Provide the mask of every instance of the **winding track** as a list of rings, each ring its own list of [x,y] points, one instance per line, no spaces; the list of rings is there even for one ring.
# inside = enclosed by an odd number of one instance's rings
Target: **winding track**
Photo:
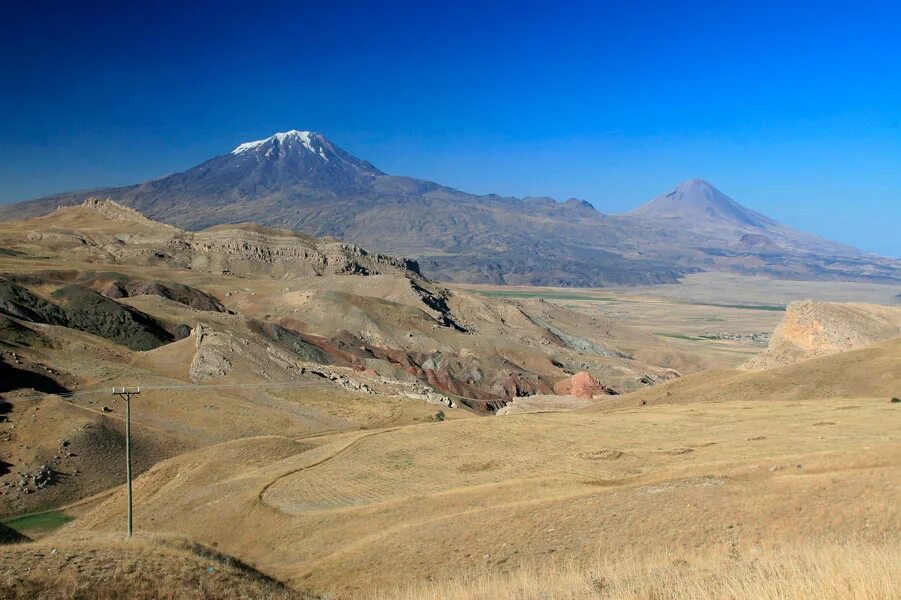
[[[284,512],[266,501],[264,497],[266,493],[271,487],[284,478],[316,467],[336,458],[351,448],[363,439],[390,432],[397,431],[399,428],[391,428],[365,433],[358,436],[351,440],[332,454],[312,463],[296,469],[283,473],[263,486],[258,495],[259,501],[262,505],[266,506],[280,513]]]

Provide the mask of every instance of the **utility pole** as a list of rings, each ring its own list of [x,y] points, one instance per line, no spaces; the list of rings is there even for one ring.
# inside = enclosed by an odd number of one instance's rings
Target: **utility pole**
[[[130,403],[132,396],[140,395],[140,386],[133,390],[123,387],[118,390],[113,386],[112,394],[125,400],[126,410],[126,425],[125,429],[126,439],[126,465],[127,487],[127,533],[129,538],[132,538],[133,529],[132,506],[132,477],[131,454],[130,421]]]

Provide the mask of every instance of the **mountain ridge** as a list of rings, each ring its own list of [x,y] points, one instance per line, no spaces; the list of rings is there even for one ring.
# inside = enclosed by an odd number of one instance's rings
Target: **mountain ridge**
[[[592,287],[609,285],[674,283],[687,274],[700,271],[725,271],[790,279],[836,279],[901,282],[901,261],[877,256],[789,228],[736,202],[705,181],[694,178],[626,214],[605,214],[584,200],[571,199],[561,202],[545,197],[518,198],[495,195],[474,195],[429,181],[387,173],[341,149],[321,133],[291,130],[237,146],[190,169],[136,185],[69,192],[0,208],[0,221],[45,214],[61,205],[79,204],[91,196],[110,199],[133,208],[151,218],[193,231],[224,223],[252,222],[269,227],[297,230],[316,237],[331,236],[380,252],[417,258],[428,277],[454,282]]]

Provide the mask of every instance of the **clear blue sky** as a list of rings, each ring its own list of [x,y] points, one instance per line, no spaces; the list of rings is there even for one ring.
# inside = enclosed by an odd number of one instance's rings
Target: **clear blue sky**
[[[703,177],[740,202],[785,223],[882,254],[901,257],[901,10],[896,2],[476,2],[293,2],[3,2],[0,18],[0,202],[16,201],[76,188],[127,184],[182,170],[244,142],[293,128],[321,131],[341,146],[389,172],[430,179],[471,192],[584,198],[605,212],[625,211],[691,177]]]

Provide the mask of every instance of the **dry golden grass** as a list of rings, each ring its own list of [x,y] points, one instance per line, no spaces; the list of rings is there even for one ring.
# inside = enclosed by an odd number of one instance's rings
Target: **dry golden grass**
[[[846,544],[824,543],[739,554],[734,547],[724,546],[705,554],[658,553],[648,556],[635,556],[614,561],[598,559],[592,567],[571,565],[554,568],[530,567],[505,575],[489,575],[443,583],[418,585],[374,596],[359,596],[381,600],[513,600],[563,599],[647,600],[887,600],[901,597],[901,544],[897,540],[874,544],[850,543]]]
[[[604,411],[643,404],[693,404],[731,400],[749,401],[772,400],[795,401],[831,398],[889,398],[898,393],[901,376],[901,337],[860,349],[821,357],[762,371],[718,370],[693,374],[634,393],[608,399],[584,410],[588,412]]]
[[[0,599],[12,600],[41,598],[47,600],[82,600],[93,599],[116,600],[195,600],[301,600],[308,597],[289,588],[234,559],[185,540],[144,535],[129,541],[113,536],[94,536],[74,541],[18,544],[0,547]]]
[[[600,546],[607,556],[652,553],[664,546],[688,555],[731,543],[745,557],[756,547],[795,546],[809,539],[878,541],[901,531],[897,494],[901,460],[897,406],[882,398],[849,400],[769,401],[647,406],[606,414],[547,413],[464,420],[321,437],[316,447],[276,437],[240,440],[193,452],[159,464],[135,482],[137,529],[175,532],[253,562],[272,575],[300,589],[332,593],[337,599],[427,581],[453,580],[462,574],[515,573],[527,565],[589,564]],[[120,491],[57,534],[121,527],[125,497]]]
[[[499,418],[469,418],[425,423],[437,408],[397,396],[391,385],[373,395],[355,394],[299,369],[247,320],[281,321],[303,331],[328,337],[347,329],[374,345],[428,355],[457,356],[481,378],[512,365],[553,382],[568,370],[588,370],[620,391],[635,389],[642,374],[665,374],[662,366],[688,372],[739,365],[760,348],[749,341],[701,339],[707,332],[754,333],[771,330],[782,313],[621,293],[614,299],[572,300],[568,290],[543,303],[529,296],[510,304],[458,291],[448,299],[455,317],[473,331],[467,335],[437,324],[416,289],[401,275],[276,278],[251,272],[240,278],[158,265],[107,263],[100,255],[73,253],[71,239],[57,230],[40,243],[25,228],[17,238],[31,257],[4,257],[3,272],[70,269],[83,273],[113,270],[144,280],[180,281],[219,297],[236,314],[202,313],[154,296],[122,301],[170,323],[203,324],[236,343],[223,345],[232,369],[215,382],[237,384],[303,380],[304,388],[194,390],[150,389],[189,381],[197,344],[191,338],[150,352],[131,352],[88,334],[53,326],[33,326],[53,344],[17,350],[25,360],[69,374],[81,389],[140,382],[145,388],[133,411],[136,454],[164,458],[135,480],[135,526],[140,533],[172,533],[241,558],[298,589],[322,591],[332,598],[529,598],[897,598],[899,553],[901,531],[899,406],[887,402],[901,380],[901,340],[763,373],[707,371],[633,395],[602,399],[604,412],[522,414]],[[70,512],[78,518],[39,543],[0,550],[0,598],[290,598],[295,592],[196,546],[143,538],[127,545],[114,537],[124,524],[125,494],[121,486]],[[90,423],[121,433],[122,405],[86,395],[70,402],[15,406],[14,467],[56,453],[63,437],[79,455],[101,455],[66,428]],[[122,478],[120,445],[102,467],[80,466],[78,497],[118,484]],[[364,364],[389,377],[407,377],[400,365],[373,357]],[[635,360],[581,351],[586,342],[634,356]],[[102,221],[97,236],[118,235],[121,226]],[[83,231],[91,224],[73,219],[59,227]],[[43,492],[24,495],[28,502],[46,502]],[[63,479],[55,489],[73,495]]]

